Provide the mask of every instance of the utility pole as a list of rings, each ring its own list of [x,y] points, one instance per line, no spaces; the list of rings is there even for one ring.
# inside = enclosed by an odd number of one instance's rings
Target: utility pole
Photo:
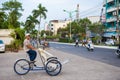
[[[76,18],[78,22],[79,19],[79,4],[77,4],[77,9]]]
[[[117,20],[116,21],[116,32],[118,33],[117,40],[120,45],[119,33],[120,32],[119,27],[119,0],[116,0],[116,14],[117,12],[116,16]]]
[[[77,10],[71,11],[63,10],[63,11],[68,13],[69,14],[70,22],[70,40],[72,40],[71,33],[71,27],[72,17],[72,13],[77,12]]]
[[[100,22],[102,25],[102,20],[103,8],[101,10],[100,18]]]

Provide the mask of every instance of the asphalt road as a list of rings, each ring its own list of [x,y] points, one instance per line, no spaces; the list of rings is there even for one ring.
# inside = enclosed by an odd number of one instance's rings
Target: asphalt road
[[[115,66],[120,67],[120,60],[116,55],[115,53],[116,49],[115,49],[101,48],[103,47],[99,48],[95,47],[94,51],[92,52],[88,51],[85,47],[79,46],[80,47],[76,47],[73,45],[65,44],[51,43],[50,42],[50,47],[54,49],[62,51],[68,53],[80,56],[86,58],[98,61],[108,64]]]

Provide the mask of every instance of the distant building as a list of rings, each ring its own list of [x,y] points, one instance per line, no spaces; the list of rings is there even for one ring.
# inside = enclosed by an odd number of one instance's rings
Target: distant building
[[[91,16],[87,17],[92,23],[95,23],[100,21],[100,16]]]
[[[0,40],[4,40],[3,41],[6,45],[10,44],[13,39],[10,35],[10,33],[14,30],[10,29],[0,29]]]
[[[120,20],[119,22],[120,18],[119,19],[120,15],[120,0],[104,0],[103,7],[104,5],[105,10],[106,24],[106,30],[104,34],[104,37],[108,37],[117,36],[117,30],[119,30],[120,28],[119,24],[120,26]],[[117,18],[118,15],[118,20]],[[117,23],[118,21],[118,25]]]
[[[52,31],[55,36],[57,34],[57,30],[60,28],[65,28],[67,25],[68,24],[70,23],[70,20],[52,20],[48,22],[50,23],[48,25],[46,22],[45,26],[45,30]]]

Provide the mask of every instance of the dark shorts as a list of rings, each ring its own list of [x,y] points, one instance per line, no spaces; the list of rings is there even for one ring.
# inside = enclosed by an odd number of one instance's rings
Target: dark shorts
[[[29,56],[30,60],[30,61],[34,61],[36,59],[37,53],[35,50],[30,50],[28,51],[27,52]]]

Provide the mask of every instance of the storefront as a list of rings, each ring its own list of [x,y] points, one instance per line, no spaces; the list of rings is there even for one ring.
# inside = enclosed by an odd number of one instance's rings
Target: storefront
[[[112,37],[112,39],[116,39],[118,35],[116,32],[104,32],[102,36],[102,40],[104,43],[107,39],[111,39]]]

